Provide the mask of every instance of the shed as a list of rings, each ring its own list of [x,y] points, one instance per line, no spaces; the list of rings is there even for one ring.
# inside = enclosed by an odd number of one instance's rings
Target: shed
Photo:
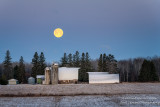
[[[28,84],[35,84],[35,78],[31,77],[29,78],[28,79]]]
[[[107,72],[88,72],[89,76],[89,84],[100,83],[119,83],[119,74],[110,74]]]
[[[45,76],[43,75],[38,75],[36,76],[37,80],[37,84],[42,84],[42,81],[45,80]]]
[[[14,79],[10,79],[9,81],[8,79],[8,84],[10,85],[14,85],[18,84],[18,80]]]

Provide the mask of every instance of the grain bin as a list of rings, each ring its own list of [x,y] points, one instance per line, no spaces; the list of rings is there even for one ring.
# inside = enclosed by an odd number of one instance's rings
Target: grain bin
[[[31,77],[29,78],[28,79],[28,84],[35,84],[35,78]]]

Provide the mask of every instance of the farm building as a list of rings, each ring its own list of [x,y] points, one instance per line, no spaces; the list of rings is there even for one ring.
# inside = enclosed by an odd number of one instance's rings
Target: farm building
[[[71,68],[65,67],[62,67],[58,68],[58,75],[59,83],[77,83],[78,81],[78,72],[79,68]]]
[[[81,68],[69,67],[58,67],[58,64],[54,64],[50,67],[46,67],[45,72],[45,79],[44,84],[63,84],[76,83],[78,82],[78,78],[79,70]],[[110,74],[107,72],[88,72],[89,76],[89,82],[90,84],[99,83],[119,83],[119,74]]]
[[[14,85],[18,84],[18,80],[14,79],[10,79],[9,81],[8,79],[8,84],[10,85]]]
[[[89,76],[89,84],[100,83],[119,83],[119,74],[110,74],[107,72],[88,72]]]
[[[43,84],[41,83],[45,80],[45,76],[43,75],[38,75],[36,76],[37,80],[37,84]]]
[[[45,72],[45,84],[56,84],[60,83],[61,84],[76,83],[78,82],[78,72],[79,68],[63,67],[59,67],[58,69],[58,64],[53,64],[52,67],[46,67]]]
[[[28,79],[28,84],[35,84],[35,78],[31,77],[29,78]]]

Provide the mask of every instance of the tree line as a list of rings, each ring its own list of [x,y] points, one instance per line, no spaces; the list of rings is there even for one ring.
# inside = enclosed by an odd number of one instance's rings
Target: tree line
[[[42,75],[44,74],[44,70],[46,66],[45,59],[43,52],[42,51],[40,55],[39,56],[37,52],[36,51],[33,57],[32,62],[33,63],[29,64],[31,66],[27,66],[28,68],[26,68],[26,67],[27,63],[26,65],[23,58],[21,55],[19,62],[14,62],[14,63],[10,60],[12,59],[10,55],[10,51],[8,49],[6,53],[5,59],[1,65],[0,66],[0,84],[7,84],[7,80],[12,79],[12,78],[17,79],[19,83],[27,83],[27,79],[30,75],[31,76],[35,78],[36,78],[36,75]],[[33,67],[31,69],[31,71],[27,72],[25,71],[30,68],[29,67]]]
[[[65,52],[63,56],[61,59],[61,66],[66,67],[77,67],[81,68],[79,70],[79,76],[78,74],[79,78],[78,76],[80,82],[88,82],[88,73],[86,72],[93,72],[94,70],[91,64],[91,60],[88,52],[85,53],[83,52],[80,57],[80,53],[77,51],[76,50],[75,54],[71,54],[71,53],[67,55]]]
[[[103,55],[101,53],[98,61],[98,72],[109,72],[110,74],[114,73],[118,73],[117,63],[117,59],[116,61],[114,55],[110,54],[107,56],[105,52]]]
[[[118,71],[120,75],[120,81],[123,82],[143,82],[156,81],[160,80],[160,57],[154,56],[156,57],[138,58],[137,58],[125,60],[118,61]],[[157,78],[153,80],[152,80],[153,78]],[[155,76],[150,76],[153,75]],[[148,79],[145,79],[146,78]]]
[[[73,53],[66,54],[68,53],[64,53],[60,61],[60,67],[78,67],[80,68],[79,73],[79,81],[84,82],[88,82],[88,73],[86,72],[104,72],[115,73],[119,73],[121,82],[136,82],[140,81],[143,82],[154,81],[158,81],[160,78],[160,57],[146,58],[137,58],[117,61],[114,56],[115,55],[110,54],[106,55],[106,53],[100,55],[98,59],[94,60],[91,59],[88,52],[84,53],[85,52],[79,53],[77,50],[76,52],[72,54]],[[0,64],[0,84],[7,84],[7,80],[8,80],[12,78],[18,79],[19,83],[25,83],[27,82],[27,78],[31,76],[35,78],[36,78],[36,75],[44,75],[44,70],[46,66],[51,66],[51,64],[46,64],[44,53],[42,52],[38,55],[37,51],[34,53],[33,58],[31,63],[29,63],[25,62],[22,56],[20,58],[18,62],[12,62],[12,60],[9,49],[8,51],[7,49],[5,58],[3,62],[3,63]]]

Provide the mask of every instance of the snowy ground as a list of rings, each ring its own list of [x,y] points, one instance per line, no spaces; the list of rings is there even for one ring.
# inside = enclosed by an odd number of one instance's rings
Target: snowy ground
[[[7,86],[0,85],[0,107],[8,107],[12,106],[19,107],[71,107],[69,106],[76,107],[74,106],[83,107],[113,107],[123,106],[127,107],[131,106],[135,107],[142,106],[146,107],[147,106],[152,107],[152,106],[156,107],[160,107],[160,83],[122,83],[118,84],[75,84],[43,85],[5,85]]]
[[[4,86],[0,85],[0,96],[38,96],[56,96],[60,95],[64,96],[71,95],[108,95],[127,94],[160,94],[160,83],[122,83],[118,84],[70,84],[46,85],[10,85]]]
[[[83,107],[117,107],[121,106],[128,107],[142,107],[140,106],[147,107],[152,107],[150,106],[159,107],[160,105],[160,94],[125,94],[121,95],[95,95],[71,96],[59,96],[41,97],[0,97],[0,107],[8,107],[12,106],[19,107],[76,107],[74,106]]]

